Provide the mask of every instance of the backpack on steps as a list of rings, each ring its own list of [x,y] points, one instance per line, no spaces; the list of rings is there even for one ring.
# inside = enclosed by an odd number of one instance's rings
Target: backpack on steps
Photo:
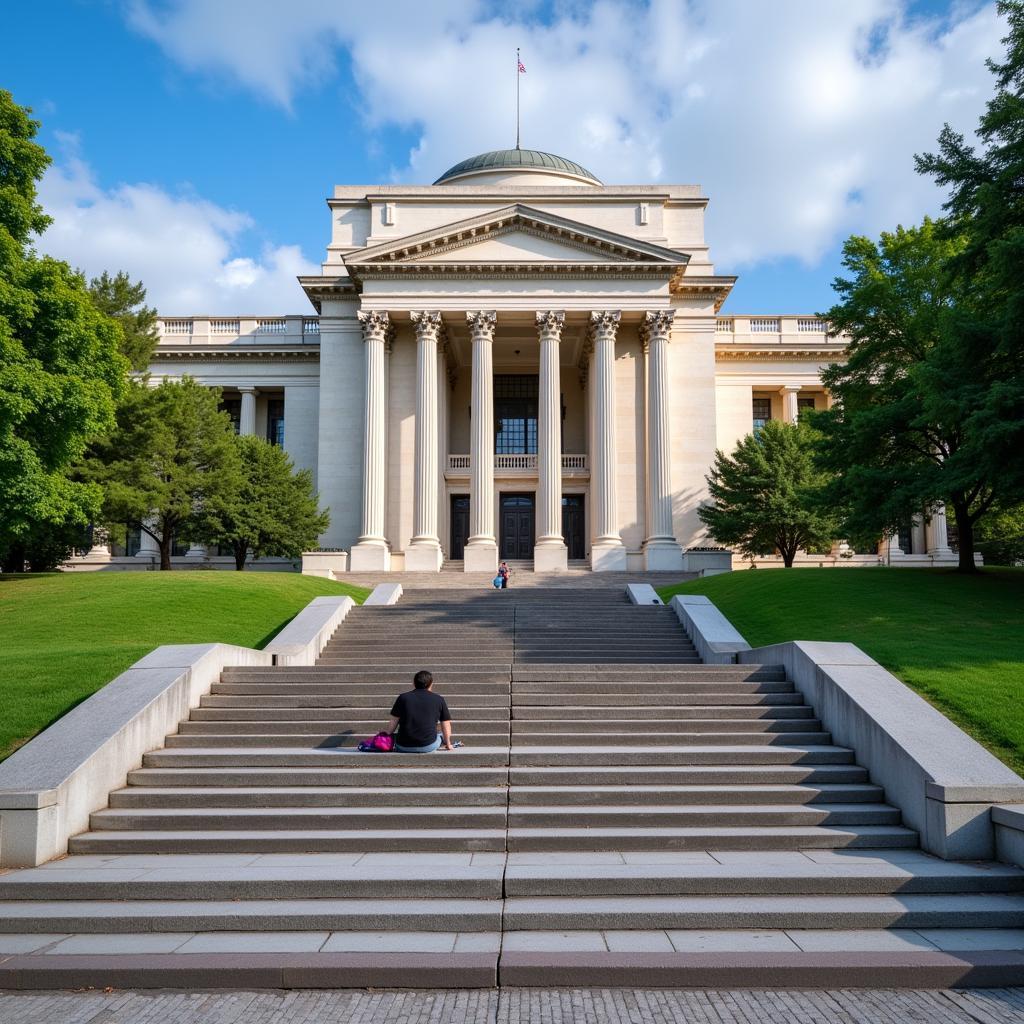
[[[358,746],[358,750],[362,752],[392,752],[394,748],[394,735],[381,731],[373,737],[363,741]]]

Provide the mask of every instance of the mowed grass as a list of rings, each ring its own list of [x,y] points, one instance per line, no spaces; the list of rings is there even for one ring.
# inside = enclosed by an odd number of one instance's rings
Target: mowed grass
[[[283,573],[181,571],[0,576],[0,760],[160,644],[222,642],[261,648],[315,596],[350,593],[359,604],[369,591],[320,578]]]
[[[664,600],[680,592],[705,594],[714,602],[754,647],[789,640],[845,641],[854,643],[931,702],[1016,771],[1024,774],[1024,569],[987,569],[975,576],[961,576],[954,571],[878,568],[852,569],[743,570],[658,589]]]

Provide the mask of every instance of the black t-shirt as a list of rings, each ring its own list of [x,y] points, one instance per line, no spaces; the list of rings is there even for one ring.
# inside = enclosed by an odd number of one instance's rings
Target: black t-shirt
[[[437,726],[439,722],[451,721],[451,715],[443,697],[426,689],[415,689],[400,693],[391,710],[391,715],[399,719],[399,726],[396,733],[396,741],[399,745],[409,747],[423,747],[433,743],[437,735]]]

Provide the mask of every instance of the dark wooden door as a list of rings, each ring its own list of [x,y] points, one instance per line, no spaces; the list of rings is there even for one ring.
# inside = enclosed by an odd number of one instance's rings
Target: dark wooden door
[[[533,559],[535,524],[535,511],[534,496],[530,494],[502,494],[500,498],[500,559],[505,560]]]
[[[565,495],[562,499],[562,535],[568,550],[568,559],[573,560],[581,560],[585,558],[584,505],[584,495]]]
[[[469,517],[470,499],[468,495],[452,495],[451,500],[451,543],[449,556],[451,560],[464,560],[464,549],[469,533]]]

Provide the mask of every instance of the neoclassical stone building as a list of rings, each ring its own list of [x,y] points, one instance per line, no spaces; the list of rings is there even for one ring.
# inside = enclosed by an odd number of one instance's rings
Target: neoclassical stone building
[[[716,447],[731,451],[739,438],[770,417],[790,420],[829,401],[819,380],[822,367],[842,357],[843,344],[813,315],[743,316],[720,313],[736,278],[716,273],[704,232],[705,195],[696,185],[605,185],[580,165],[548,153],[517,149],[488,153],[457,164],[430,186],[338,186],[327,201],[331,232],[320,274],[300,279],[312,308],[302,315],[267,317],[164,316],[152,372],[155,377],[189,375],[220,388],[239,429],[283,444],[297,465],[311,469],[332,521],[321,547],[346,551],[350,570],[438,570],[445,559],[491,572],[500,558],[532,560],[537,569],[560,569],[577,562],[595,569],[683,569],[687,551],[707,543],[696,513]],[[885,558],[946,556],[944,520],[935,516]],[[191,548],[186,559],[209,555]]]

